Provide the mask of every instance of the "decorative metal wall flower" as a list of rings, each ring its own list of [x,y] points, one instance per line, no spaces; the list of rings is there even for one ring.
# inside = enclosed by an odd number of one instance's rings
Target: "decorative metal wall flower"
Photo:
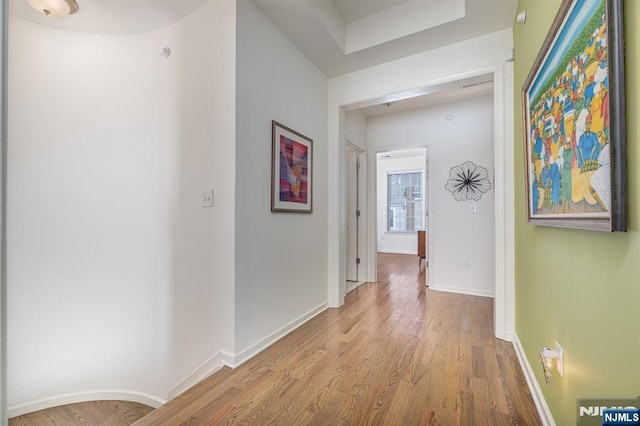
[[[450,169],[449,176],[445,189],[451,192],[457,201],[475,200],[477,201],[481,199],[483,193],[487,192],[492,186],[488,178],[489,173],[486,168],[477,165],[470,161],[467,161]]]

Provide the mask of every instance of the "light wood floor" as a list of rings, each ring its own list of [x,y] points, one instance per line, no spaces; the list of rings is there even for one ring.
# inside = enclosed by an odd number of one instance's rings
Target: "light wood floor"
[[[125,426],[130,425],[153,410],[153,408],[139,403],[123,401],[93,401],[66,405],[31,413],[10,419],[9,426],[47,426],[51,425],[64,426],[90,426],[100,425],[105,426]]]
[[[424,271],[420,273],[416,256],[380,254],[379,259],[378,283],[365,284],[349,294],[344,307],[324,312],[235,370],[225,368],[137,422],[137,426],[158,425],[278,424],[354,425],[367,424],[392,425],[536,425],[540,422],[511,344],[495,339],[492,330],[492,299],[435,292],[424,288]]]
[[[340,425],[378,424],[383,425],[540,425],[539,419],[511,344],[495,339],[492,330],[492,299],[436,292],[424,287],[424,270],[420,272],[416,256],[380,254],[378,260],[378,283],[368,283],[351,292],[342,308],[327,310],[235,370],[224,368],[185,393],[139,420],[135,425],[179,425],[262,424],[295,425],[299,424]],[[58,422],[38,423],[10,423],[30,425],[121,424],[127,423]]]

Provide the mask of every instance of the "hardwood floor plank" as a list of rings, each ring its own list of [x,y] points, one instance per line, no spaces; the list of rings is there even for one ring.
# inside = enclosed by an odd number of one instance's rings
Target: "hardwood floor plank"
[[[485,365],[487,369],[487,379],[490,385],[489,388],[489,400],[494,411],[504,414],[508,414],[507,404],[500,370],[498,366],[497,357],[494,348],[486,346],[484,348]]]
[[[408,424],[413,419],[419,418],[419,406],[407,407],[406,402],[409,400],[414,388],[412,384],[401,380],[398,384],[388,407],[382,415],[380,424]]]

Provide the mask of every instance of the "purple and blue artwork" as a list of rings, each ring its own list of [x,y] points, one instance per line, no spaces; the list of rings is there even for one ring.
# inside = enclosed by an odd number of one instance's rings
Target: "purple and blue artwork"
[[[279,167],[280,171],[279,190],[279,201],[306,204],[308,203],[308,147],[282,135],[280,137],[280,156]]]

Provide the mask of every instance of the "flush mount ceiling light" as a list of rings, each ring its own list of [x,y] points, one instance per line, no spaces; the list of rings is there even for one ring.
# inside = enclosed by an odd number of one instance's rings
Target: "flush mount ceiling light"
[[[31,7],[47,16],[62,18],[77,12],[78,6],[75,0],[26,0]]]

